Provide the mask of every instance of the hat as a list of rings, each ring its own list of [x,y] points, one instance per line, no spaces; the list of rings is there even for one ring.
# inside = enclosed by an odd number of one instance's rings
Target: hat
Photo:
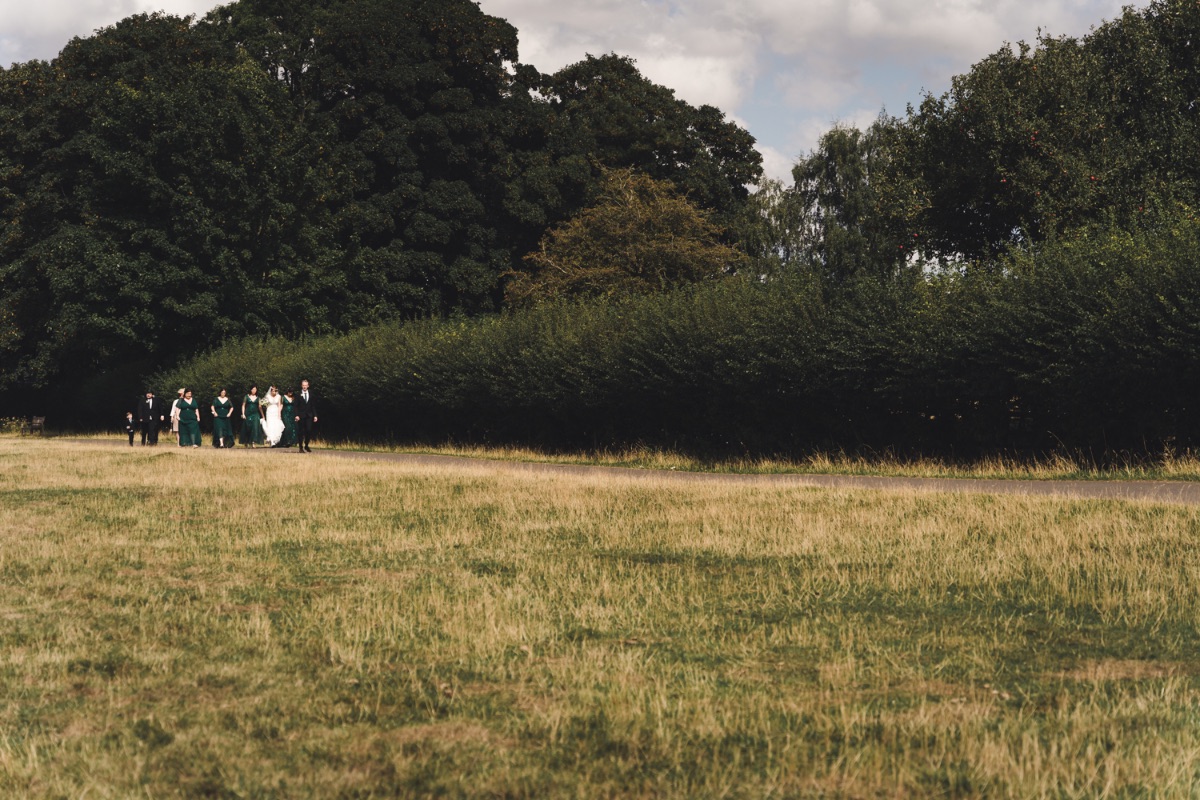
[[[185,388],[181,388],[176,392],[179,394],[183,394],[187,391],[186,390]]]

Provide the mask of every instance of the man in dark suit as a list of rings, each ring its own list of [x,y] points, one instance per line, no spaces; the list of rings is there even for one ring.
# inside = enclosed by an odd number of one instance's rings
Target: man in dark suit
[[[293,411],[295,415],[297,440],[300,453],[311,453],[310,441],[314,424],[318,422],[316,396],[310,389],[309,381],[305,378],[301,383],[301,389],[295,396],[293,402]]]
[[[164,403],[153,395],[153,391],[147,391],[144,399],[138,402],[137,418],[141,434],[141,445],[157,445],[160,428],[165,419],[166,412]]]

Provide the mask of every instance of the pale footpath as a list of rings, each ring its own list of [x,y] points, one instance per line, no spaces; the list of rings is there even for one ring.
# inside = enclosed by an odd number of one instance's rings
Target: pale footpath
[[[974,479],[862,476],[778,473],[767,474],[707,472],[497,460],[444,455],[391,453],[320,448],[304,457],[361,459],[431,467],[582,476],[605,476],[645,480],[805,487],[846,490],[914,491],[1055,496],[1085,499],[1131,500],[1178,504],[1200,504],[1200,482],[1178,481]],[[125,439],[66,439],[74,443],[129,448]],[[283,450],[277,449],[237,450],[245,453],[268,454],[272,457],[298,457],[295,448]],[[157,447],[170,449],[173,445],[164,442]]]

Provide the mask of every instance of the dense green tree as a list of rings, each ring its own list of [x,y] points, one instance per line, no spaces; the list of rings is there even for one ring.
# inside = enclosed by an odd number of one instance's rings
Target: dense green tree
[[[721,215],[731,215],[746,196],[745,184],[762,173],[752,138],[713,107],[694,108],[640,75],[629,58],[589,58],[550,77],[517,63],[515,29],[482,13],[471,2],[407,2],[399,15],[393,2],[280,4],[271,0],[243,0],[211,15],[286,84],[307,125],[328,140],[328,171],[343,178],[328,190],[337,209],[333,222],[347,292],[341,325],[348,327],[391,315],[486,310],[497,298],[498,276],[534,247],[547,226],[566,219],[595,199],[603,168],[636,167],[682,187],[694,202]]]
[[[132,362],[151,362],[261,328],[292,331],[288,320],[311,304],[311,294],[290,294],[305,267],[292,203],[299,198],[299,170],[290,158],[291,126],[276,82],[206,28],[177,17],[141,15],[68,45],[54,63],[34,62],[0,73],[0,286],[5,318],[16,322],[4,338],[1,373],[4,384],[44,385],[60,374],[82,378]]]
[[[301,120],[321,141],[320,171],[337,179],[328,186],[336,265],[343,282],[336,324],[343,329],[385,318],[490,308],[499,294],[499,275],[511,265],[515,221],[511,218],[508,185],[515,172],[509,134],[523,108],[518,85],[506,65],[517,60],[516,30],[502,20],[486,15],[470,0],[327,0],[316,3],[279,4],[273,0],[244,0],[211,16],[287,86]]]
[[[632,59],[611,54],[600,57],[591,56],[542,79],[537,89],[550,105],[551,115],[548,147],[563,158],[574,158],[576,163],[588,159],[606,168],[633,168],[655,179],[672,181],[696,205],[714,212],[722,224],[728,224],[748,195],[748,188],[762,176],[761,157],[754,148],[754,138],[740,126],[726,120],[719,109],[706,105],[695,107],[675,97],[674,92],[641,76]]]
[[[795,191],[779,180],[763,179],[749,196],[732,223],[733,238],[753,262],[755,268],[762,276],[775,276],[807,264],[815,241],[816,229],[808,212],[802,205]]]
[[[882,115],[865,131],[839,125],[825,134],[814,151],[793,166],[795,200],[808,224],[793,227],[801,241],[787,244],[786,249],[805,251],[810,265],[827,280],[835,284],[860,275],[884,277],[896,274],[908,262],[917,234],[913,220],[919,203],[912,181],[903,174],[901,155],[903,143],[899,121]]]
[[[125,379],[231,336],[342,331],[381,320],[494,310],[503,298],[502,276],[521,263],[549,227],[572,217],[595,200],[605,166],[636,166],[674,183],[719,220],[733,215],[760,168],[751,137],[711,107],[693,108],[641,76],[627,58],[590,59],[551,77],[518,62],[516,30],[468,0],[238,0],[197,21],[164,15],[137,16],[68,45],[57,59],[0,70],[0,389],[50,387],[57,381],[124,370]]]
[[[891,278],[918,262],[919,218],[924,200],[919,182],[908,173],[907,137],[903,121],[882,114],[866,131],[840,124],[822,136],[816,148],[792,167],[794,183],[790,187],[776,181],[764,181],[744,203],[732,226],[738,243],[754,260],[763,276],[802,271],[820,277],[827,286],[836,286],[858,277]]]
[[[991,258],[1013,244],[1026,244],[1102,221],[1128,227],[1140,224],[1143,215],[1197,202],[1200,174],[1194,154],[1200,142],[1200,125],[1194,109],[1200,93],[1200,56],[1193,40],[1200,27],[1200,5],[1182,0],[1162,0],[1142,10],[1130,9],[1082,39],[1040,37],[1035,46],[1004,47],[955,79],[947,95],[926,98],[907,124],[907,170],[923,187],[925,207],[921,220],[931,252],[950,257]]]

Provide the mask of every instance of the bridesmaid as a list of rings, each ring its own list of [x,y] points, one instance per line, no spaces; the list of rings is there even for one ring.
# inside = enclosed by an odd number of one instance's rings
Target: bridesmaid
[[[193,392],[189,389],[184,392],[183,398],[178,401],[179,437],[179,447],[185,447],[189,446],[199,448],[201,442],[199,404],[193,397]]]
[[[211,409],[214,418],[213,425],[213,443],[215,447],[233,447],[233,431],[231,419],[233,408],[231,399],[227,396],[227,392],[223,387],[212,403]]]
[[[257,385],[252,385],[248,394],[244,397],[241,410],[243,421],[241,433],[241,441],[243,445],[255,447],[264,443],[264,433],[261,423],[260,399],[257,394]]]
[[[293,412],[293,393],[290,388],[283,393],[282,408],[282,417],[284,424],[284,430],[279,442],[273,447],[282,448],[289,448],[295,445],[297,440],[295,418]]]

